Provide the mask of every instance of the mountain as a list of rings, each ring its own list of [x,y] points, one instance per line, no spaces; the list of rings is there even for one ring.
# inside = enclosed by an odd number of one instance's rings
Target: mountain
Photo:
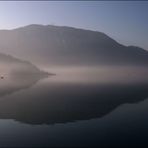
[[[20,77],[33,76],[37,78],[45,76],[47,76],[47,73],[42,71],[34,65],[31,63],[27,61],[21,60],[12,56],[1,53],[0,54],[0,76],[4,78],[6,83],[7,80],[11,81],[13,79],[18,80]]]
[[[102,32],[93,31],[62,26],[42,25],[33,25],[35,24],[11,30],[0,30],[0,51],[28,60],[38,65],[148,65],[148,52],[140,47],[130,46],[126,46],[122,45]]]

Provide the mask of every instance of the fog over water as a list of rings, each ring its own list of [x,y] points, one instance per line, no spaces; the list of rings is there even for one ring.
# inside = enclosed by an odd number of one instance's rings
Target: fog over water
[[[55,76],[52,81],[58,82],[62,81],[63,82],[82,83],[108,83],[106,84],[113,83],[117,83],[121,84],[135,83],[147,83],[148,81],[148,76],[147,78],[148,70],[146,66],[69,66],[65,67],[59,66],[52,67],[52,66],[49,68],[44,67],[42,68],[46,71],[51,71],[56,74],[56,78]]]

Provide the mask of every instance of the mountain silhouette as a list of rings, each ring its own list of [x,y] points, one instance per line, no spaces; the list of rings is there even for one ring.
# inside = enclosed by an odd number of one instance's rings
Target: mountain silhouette
[[[13,79],[17,80],[21,77],[28,76],[40,77],[49,75],[48,74],[48,73],[41,70],[33,64],[27,61],[16,58],[12,56],[1,53],[0,54],[0,74],[1,80],[1,85],[3,85],[3,83],[2,82],[4,82],[5,83],[4,86],[6,83],[5,82],[9,81]],[[3,78],[3,81],[2,80]]]
[[[54,65],[52,64],[59,65],[148,65],[148,52],[140,47],[130,46],[126,46],[122,45],[102,32],[80,29],[69,27],[62,26],[42,25],[37,25],[33,24],[27,26],[18,28],[11,30],[0,30],[0,47],[1,51],[14,55],[23,59],[31,61],[32,63],[46,65]]]

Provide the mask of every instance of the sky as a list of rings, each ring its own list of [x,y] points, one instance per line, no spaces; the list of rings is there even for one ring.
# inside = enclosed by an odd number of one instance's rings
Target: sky
[[[148,1],[0,1],[0,29],[11,29],[31,24],[38,24],[49,25],[47,24],[62,26],[68,26],[86,29],[98,31],[103,32],[113,38],[120,43],[126,45],[133,45],[141,47],[148,50],[148,40],[147,42],[148,36]]]

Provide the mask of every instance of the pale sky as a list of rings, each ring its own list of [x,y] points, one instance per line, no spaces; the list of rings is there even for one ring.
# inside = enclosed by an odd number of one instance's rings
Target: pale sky
[[[134,45],[142,47],[148,50],[148,2],[146,1],[87,1],[4,1],[0,1],[0,29],[11,29],[30,24],[43,24],[45,25],[52,24],[60,26],[70,26],[74,27],[87,29],[100,31],[105,33],[119,42],[125,45]]]

